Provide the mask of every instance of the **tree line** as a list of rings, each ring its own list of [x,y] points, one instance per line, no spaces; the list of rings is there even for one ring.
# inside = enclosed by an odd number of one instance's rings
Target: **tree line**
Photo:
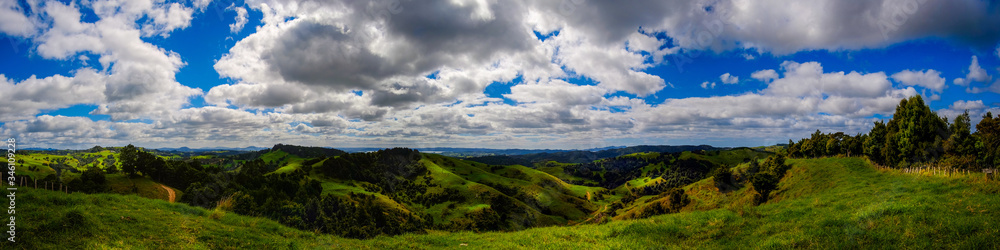
[[[786,152],[789,157],[857,156],[865,156],[876,164],[893,167],[902,168],[918,164],[935,164],[947,167],[976,170],[1000,165],[1000,116],[995,117],[989,112],[983,116],[981,121],[975,125],[976,132],[971,131],[971,118],[967,110],[952,121],[940,116],[925,104],[921,96],[917,95],[900,101],[896,108],[892,118],[887,122],[877,121],[868,133],[851,136],[841,132],[825,134],[818,130],[808,138],[804,138],[796,142],[790,140]]]

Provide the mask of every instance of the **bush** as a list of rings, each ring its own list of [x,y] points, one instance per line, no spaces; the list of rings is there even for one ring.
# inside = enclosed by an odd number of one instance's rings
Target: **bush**
[[[225,214],[225,212],[219,209],[216,209],[212,211],[212,212],[209,216],[209,218],[216,220],[218,220],[222,218]]]
[[[733,176],[731,169],[726,166],[722,166],[724,167],[717,168],[712,175],[714,179],[717,188],[724,189],[730,187],[734,184],[732,180]]]
[[[751,183],[754,189],[760,196],[755,199],[758,204],[765,202],[768,200],[770,193],[776,189],[781,178],[783,178],[789,167],[789,166],[785,164],[785,157],[779,154],[770,156],[764,161],[763,165],[758,168],[760,169],[757,173],[750,172],[749,180]]]
[[[108,190],[108,185],[105,176],[104,172],[99,168],[95,167],[91,167],[82,173],[80,179],[79,186],[77,186],[78,190],[87,193],[97,193],[104,192]]]

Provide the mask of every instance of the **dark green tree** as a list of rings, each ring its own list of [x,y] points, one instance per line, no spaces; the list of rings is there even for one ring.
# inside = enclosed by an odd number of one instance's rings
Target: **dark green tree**
[[[888,131],[887,136],[887,151],[885,156],[890,162],[898,164],[903,163],[927,162],[935,160],[943,154],[943,142],[948,136],[949,132],[946,121],[940,117],[923,102],[922,98],[918,95],[902,100],[897,107],[892,119],[887,124]]]
[[[1000,116],[994,118],[991,112],[987,112],[987,114],[983,116],[983,118],[976,126],[977,131],[976,131],[975,135],[979,140],[976,144],[976,149],[978,152],[980,164],[981,164],[985,167],[995,167],[1000,165]]]
[[[98,193],[107,191],[108,185],[106,180],[104,171],[97,167],[90,167],[82,173],[80,178],[81,182],[79,190],[88,193]]]
[[[800,150],[800,145],[795,143],[795,142],[790,139],[788,143],[788,148],[787,153],[789,157],[801,157]]]
[[[128,177],[133,178],[138,177],[138,171],[137,167],[139,163],[139,158],[138,151],[131,143],[121,150],[119,157],[121,162],[122,172],[128,175]]]
[[[759,166],[759,171],[752,175],[751,175],[749,179],[755,191],[760,195],[757,201],[759,203],[765,202],[769,199],[771,192],[777,189],[778,184],[781,178],[783,178],[789,167],[789,166],[785,164],[785,157],[779,154],[775,154],[766,158],[763,164]]]

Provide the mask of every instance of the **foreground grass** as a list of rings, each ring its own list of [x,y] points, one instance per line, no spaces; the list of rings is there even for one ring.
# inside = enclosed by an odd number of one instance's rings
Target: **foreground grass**
[[[96,195],[70,195],[42,190],[29,190],[19,193],[19,245],[3,244],[3,248],[65,248],[73,246],[89,248],[234,248],[276,249],[295,248],[430,248],[467,246],[481,248],[709,248],[868,248],[917,249],[932,248],[997,249],[1000,244],[1000,220],[996,219],[1000,212],[999,184],[974,177],[929,177],[877,171],[860,158],[825,158],[813,160],[791,160],[792,168],[768,203],[754,207],[732,202],[744,200],[737,196],[746,195],[745,189],[715,193],[702,182],[696,183],[700,201],[697,206],[712,210],[686,212],[637,220],[617,221],[605,224],[539,228],[515,232],[473,233],[432,232],[363,240],[345,239],[295,230],[264,219],[227,214],[220,219],[211,219],[207,210],[138,197],[106,194]]]

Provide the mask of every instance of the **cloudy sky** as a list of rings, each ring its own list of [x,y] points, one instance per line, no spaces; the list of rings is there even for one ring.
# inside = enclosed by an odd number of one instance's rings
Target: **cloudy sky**
[[[804,137],[816,130],[865,133],[876,120],[889,118],[900,98],[921,94],[939,114],[952,117],[968,109],[976,123],[986,111],[1000,112],[1000,2],[976,0],[775,0],[607,1],[585,0],[520,1],[460,0],[422,1],[252,0],[242,1],[82,0],[78,1],[0,0],[0,136],[17,138],[22,147],[82,148],[131,144],[148,147],[269,146],[278,143],[339,147],[370,146],[528,148],[580,149],[618,145],[663,144],[708,144],[718,146],[770,145]]]

